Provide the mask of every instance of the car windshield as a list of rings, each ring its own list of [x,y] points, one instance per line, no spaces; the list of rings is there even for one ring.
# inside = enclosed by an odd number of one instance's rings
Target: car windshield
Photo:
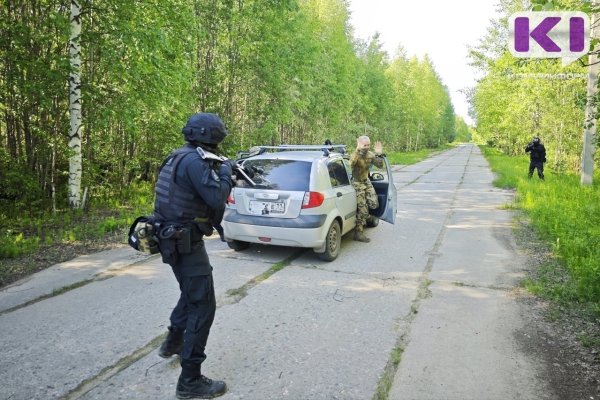
[[[244,162],[244,167],[254,169],[254,176],[253,180],[256,184],[256,188],[296,191],[308,191],[310,178],[311,162],[294,160],[272,159],[249,159]]]

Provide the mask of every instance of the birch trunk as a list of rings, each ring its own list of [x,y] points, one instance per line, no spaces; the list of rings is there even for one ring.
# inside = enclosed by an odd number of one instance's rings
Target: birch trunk
[[[596,134],[597,93],[598,91],[598,76],[600,69],[599,58],[597,53],[598,47],[596,45],[589,57],[589,67],[587,81],[587,101],[585,113],[585,118],[583,138],[583,146],[581,166],[582,170],[581,175],[581,185],[592,185],[593,179],[594,160],[593,158],[595,149],[594,142]],[[591,29],[591,39],[596,38],[598,34],[598,28],[595,26],[600,23],[597,12],[599,2],[594,0],[593,5],[594,14],[592,14]]]
[[[70,17],[71,27],[71,31],[69,43],[69,50],[71,71],[69,77],[69,101],[70,121],[69,146],[71,153],[69,160],[69,205],[74,209],[80,208],[81,202],[82,153],[81,148],[82,119],[81,114],[81,82],[80,78],[81,62],[80,56],[81,12],[79,0],[71,0],[71,13]]]

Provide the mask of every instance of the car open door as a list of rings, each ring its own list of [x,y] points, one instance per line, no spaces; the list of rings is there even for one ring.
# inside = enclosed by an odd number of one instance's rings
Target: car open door
[[[374,166],[370,169],[370,178],[377,195],[379,203],[379,207],[375,210],[370,210],[370,214],[375,216],[384,221],[394,224],[397,210],[397,192],[394,184],[391,166],[386,157],[382,157],[385,163],[384,167],[380,169]]]

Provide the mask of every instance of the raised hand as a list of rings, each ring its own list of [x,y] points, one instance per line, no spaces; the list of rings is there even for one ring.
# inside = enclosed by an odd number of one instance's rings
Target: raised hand
[[[381,142],[379,141],[378,140],[375,144],[374,149],[375,153],[380,154],[384,153],[383,152],[383,147]]]

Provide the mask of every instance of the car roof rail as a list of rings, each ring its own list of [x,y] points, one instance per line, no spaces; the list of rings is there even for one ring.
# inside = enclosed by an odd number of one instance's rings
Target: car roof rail
[[[240,160],[261,154],[262,154],[267,150],[259,146],[254,146],[249,149],[250,150],[244,151],[238,151],[236,157],[239,161]]]
[[[261,151],[257,154],[260,154],[267,150],[284,151],[296,151],[300,150],[309,151],[323,151],[325,156],[329,156],[331,152],[337,152],[343,154],[346,152],[346,145],[336,145],[332,144],[320,145],[287,145],[283,145],[273,146],[257,146]]]

